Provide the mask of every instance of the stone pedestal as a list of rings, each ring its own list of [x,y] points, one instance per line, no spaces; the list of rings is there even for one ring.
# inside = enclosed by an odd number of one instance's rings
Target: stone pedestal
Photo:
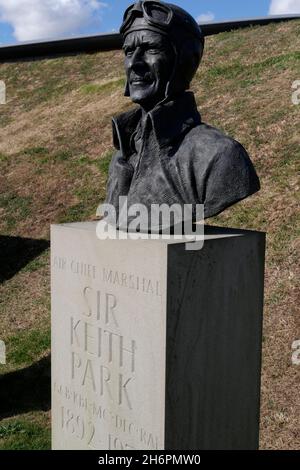
[[[254,449],[258,447],[259,411],[265,238],[263,233],[206,227],[204,248],[199,251],[186,251],[186,243],[173,240],[112,240],[100,241],[96,236],[96,223],[52,225],[51,243],[52,287],[52,404],[53,448],[58,449],[138,450],[172,449]]]

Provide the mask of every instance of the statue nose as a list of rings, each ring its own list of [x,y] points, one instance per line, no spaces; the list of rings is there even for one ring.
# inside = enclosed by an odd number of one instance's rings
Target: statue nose
[[[132,64],[141,63],[143,63],[143,52],[141,48],[139,47],[137,47],[134,52],[131,58],[131,60]]]
[[[144,58],[143,50],[142,49],[138,47],[134,52],[130,59],[130,63],[129,65],[130,69],[137,73],[142,74],[140,73],[145,73],[148,69],[146,64]]]

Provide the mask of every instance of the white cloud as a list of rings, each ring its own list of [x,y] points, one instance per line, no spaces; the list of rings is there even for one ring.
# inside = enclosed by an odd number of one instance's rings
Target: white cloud
[[[97,0],[0,0],[0,20],[9,23],[13,28],[16,39],[20,41],[25,41],[48,38],[59,37],[67,34],[71,34],[83,28],[94,25],[100,22],[100,14],[103,8],[106,4]]]
[[[197,22],[201,23],[210,22],[214,20],[215,18],[215,14],[211,12],[207,12],[207,13],[202,14],[197,17]]]
[[[288,14],[300,14],[300,0],[272,0],[270,5],[269,14],[273,15]]]

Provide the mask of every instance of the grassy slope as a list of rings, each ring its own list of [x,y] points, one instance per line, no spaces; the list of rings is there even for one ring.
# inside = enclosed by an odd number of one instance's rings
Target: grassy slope
[[[300,410],[299,367],[291,364],[291,343],[300,338],[299,299],[296,288],[299,252],[297,213],[299,186],[295,171],[299,161],[300,107],[291,103],[291,86],[293,81],[300,78],[300,23],[297,21],[221,34],[208,39],[205,57],[193,85],[203,120],[220,128],[243,143],[251,154],[261,179],[262,189],[260,193],[232,208],[210,222],[221,225],[256,229],[268,232],[262,396],[261,447],[265,449],[300,449],[299,414]],[[49,223],[85,219],[93,216],[98,203],[104,199],[107,170],[112,148],[110,117],[132,106],[122,95],[124,83],[121,51],[38,61],[0,64],[0,79],[6,80],[8,103],[0,108],[0,234],[36,238],[49,238]],[[9,364],[0,367],[2,375],[29,365],[49,354],[49,253],[45,252],[0,286],[0,338],[7,342]],[[0,425],[0,448],[47,448],[49,444],[49,413],[40,410],[4,419]]]

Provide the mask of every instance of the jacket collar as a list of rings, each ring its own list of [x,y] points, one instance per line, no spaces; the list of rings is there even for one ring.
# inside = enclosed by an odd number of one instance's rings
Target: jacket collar
[[[190,129],[201,123],[201,117],[198,111],[193,92],[185,92],[177,97],[159,105],[147,114],[151,120],[155,135],[160,148],[170,145],[172,142]],[[142,115],[142,109],[140,107],[130,110],[129,112],[123,113],[113,118],[113,138],[114,146],[123,153],[124,157],[129,156],[131,152],[130,143],[131,136],[136,130],[140,122]]]

